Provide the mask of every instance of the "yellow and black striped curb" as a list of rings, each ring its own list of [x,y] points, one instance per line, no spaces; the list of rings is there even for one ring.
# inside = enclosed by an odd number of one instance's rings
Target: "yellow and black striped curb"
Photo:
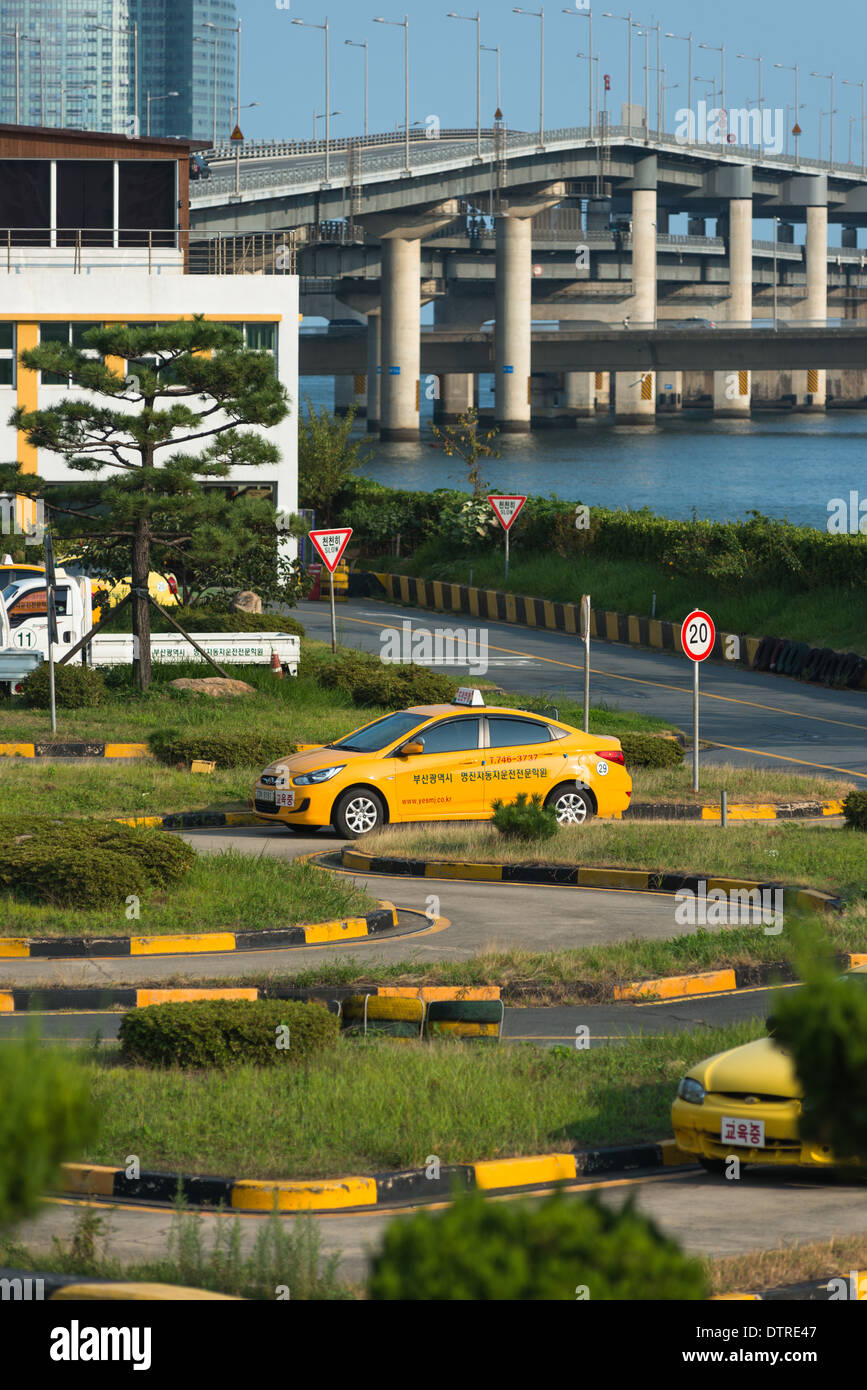
[[[0,1301],[200,1301],[204,1300],[243,1301],[235,1296],[182,1286],[157,1283],[140,1283],[102,1280],[78,1275],[69,1275],[0,1267]]]
[[[789,910],[802,909],[821,911],[840,910],[843,905],[841,900],[813,889],[790,887],[776,883],[730,878],[713,875],[684,875],[638,869],[590,867],[560,864],[495,863],[453,861],[368,855],[353,848],[344,848],[340,854],[344,868],[382,875],[554,886],[626,890],[674,895],[684,891],[709,893],[713,890],[759,892],[783,891],[785,905]]]
[[[500,986],[411,986],[407,987],[348,985],[324,988],[294,989],[287,987],[185,987],[174,988],[154,987],[138,988],[62,987],[28,988],[0,990],[0,1013],[16,1013],[70,1011],[74,1012],[142,1008],[169,1002],[192,1002],[201,1000],[234,999],[248,1000],[275,999],[309,1002],[337,1002],[364,994],[382,998],[404,998],[420,1000],[426,1003],[446,1001],[459,1002],[499,1001]]]
[[[194,811],[185,813],[153,814],[137,816],[111,817],[112,822],[125,824],[133,827],[162,828],[168,830],[203,828],[215,828],[231,826],[261,826],[262,822],[253,812],[225,812]]]
[[[371,589],[375,584],[390,601],[505,623],[578,636],[580,632],[580,605],[441,581],[383,572],[361,572],[357,578]],[[681,624],[611,610],[591,609],[591,638],[682,655]],[[719,631],[710,658],[752,669],[763,639],[743,634],[733,634]],[[737,660],[727,657],[726,653],[733,650],[741,654]],[[866,670],[859,684],[867,687]]]
[[[399,927],[398,910],[390,903],[363,916],[274,930],[196,933],[175,936],[135,937],[56,937],[34,938],[0,937],[0,959],[110,957],[156,956],[201,953],[222,953],[360,941],[376,934]],[[408,931],[428,929],[431,924],[426,915],[412,913],[421,919],[417,927],[407,927]]]
[[[728,805],[727,810],[727,819],[738,821],[759,820],[766,821],[829,818],[844,815],[843,802],[840,798],[822,801],[750,804],[746,803]],[[681,803],[639,803],[632,804],[622,815],[623,821],[656,820],[668,820],[721,823],[721,809],[719,803],[700,805]]]
[[[84,741],[62,742],[41,741],[37,742],[18,742],[0,743],[0,757],[19,757],[27,759],[51,758],[94,759],[152,759],[154,755],[146,743],[121,742],[107,743],[96,741]]]
[[[634,982],[614,988],[614,1001],[631,1001],[647,999],[679,999],[697,995],[726,993],[783,983],[795,982],[799,977],[792,962],[780,961],[720,968],[710,971]],[[843,953],[836,956],[837,964],[846,970],[867,964],[867,954]]]
[[[491,1160],[467,1164],[436,1165],[366,1176],[354,1175],[328,1179],[275,1180],[229,1179],[143,1171],[137,1179],[127,1177],[125,1169],[98,1165],[64,1164],[60,1191],[65,1194],[133,1199],[164,1204],[181,1195],[191,1206],[222,1206],[236,1210],[300,1212],[392,1206],[447,1199],[457,1190],[476,1189],[491,1193],[540,1188],[600,1175],[677,1166],[695,1166],[695,1157],[678,1149],[673,1141]]]

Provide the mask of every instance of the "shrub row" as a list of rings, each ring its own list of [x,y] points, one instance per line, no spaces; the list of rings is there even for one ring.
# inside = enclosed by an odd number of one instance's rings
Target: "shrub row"
[[[90,708],[102,705],[107,697],[107,689],[102,672],[79,664],[55,665],[55,696],[57,708]],[[22,682],[22,699],[29,708],[48,709],[50,705],[49,676],[49,664],[45,661]]]
[[[149,737],[149,745],[156,758],[162,763],[173,766],[180,763],[186,765],[197,759],[212,761],[221,769],[241,767],[262,767],[294,752],[294,746],[287,736],[250,733],[209,733],[193,731],[185,732],[170,729],[154,732]]]
[[[270,613],[259,614],[223,608],[213,605],[173,606],[169,611],[182,628],[192,633],[212,632],[252,633],[265,631],[295,634],[301,637],[306,635],[304,627],[295,619],[285,615]],[[132,616],[129,608],[125,608],[108,624],[113,631],[132,632]],[[168,619],[161,611],[151,608],[151,624],[153,632],[161,633],[176,631]]]
[[[90,820],[60,820],[44,817],[18,815],[0,817],[0,890],[9,891],[20,900],[38,904],[78,908],[102,908],[123,903],[130,894],[140,896],[150,888],[167,888],[183,879],[195,860],[195,851],[186,842],[157,829]]]
[[[420,665],[384,663],[371,654],[343,648],[334,655],[320,655],[312,659],[302,653],[301,674],[310,674],[325,688],[339,690],[350,697],[355,704],[364,706],[381,705],[391,709],[417,705],[449,703],[454,699],[456,684],[454,680]]]
[[[320,1004],[291,1001],[269,1000],[213,1000],[165,1004],[132,1010],[123,1017],[119,1034],[122,1056],[128,1062],[152,1067],[221,1068],[244,1064],[267,1066],[285,1062],[295,1067],[313,1055],[335,1046],[339,1035],[339,1020]]]
[[[867,588],[867,535],[835,534],[766,517],[754,511],[746,522],[678,521],[659,516],[647,508],[631,511],[592,507],[587,529],[576,528],[576,504],[555,498],[531,495],[510,538],[514,554],[555,551],[567,557],[585,552],[616,560],[623,557],[658,564],[682,576],[715,580],[721,587],[734,589],[748,578],[751,584],[768,583],[802,591],[831,587]],[[385,550],[399,533],[402,549],[408,553],[428,541],[436,541],[445,553],[492,550],[502,543],[497,524],[479,530],[465,526],[468,493],[445,488],[423,493],[391,489],[369,479],[354,479],[338,500],[341,524],[352,525],[372,554]]]

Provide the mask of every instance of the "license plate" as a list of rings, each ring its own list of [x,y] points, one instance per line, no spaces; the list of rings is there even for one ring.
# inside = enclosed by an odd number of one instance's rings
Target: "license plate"
[[[263,802],[275,802],[275,792],[273,788],[259,787],[256,792],[256,798]]]
[[[740,1146],[761,1148],[765,1146],[765,1125],[763,1120],[746,1120],[738,1118],[723,1117],[721,1121],[721,1139],[723,1143]]]

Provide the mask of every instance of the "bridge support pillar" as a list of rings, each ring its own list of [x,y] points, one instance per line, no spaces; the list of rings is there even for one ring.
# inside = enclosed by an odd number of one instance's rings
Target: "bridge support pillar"
[[[419,430],[420,347],[420,239],[393,237],[382,240],[382,352],[380,435],[383,441],[417,441]]]
[[[820,326],[827,321],[827,287],[828,283],[827,238],[828,221],[827,204],[806,207],[806,299],[802,304],[800,316]],[[826,392],[827,374],[823,369],[792,372],[792,388],[795,399],[794,408],[803,411],[823,412],[826,408]]]
[[[532,227],[532,217],[500,216],[497,220],[496,238],[495,335],[495,419],[500,430],[507,433],[529,433],[531,414],[530,389],[531,360]]]
[[[632,297],[627,308],[633,325],[654,328],[657,315],[657,157],[649,154],[636,164],[632,190]],[[616,373],[614,414],[617,424],[654,424],[656,412],[656,373],[632,371]]]
[[[667,371],[657,375],[657,413],[680,413],[683,403],[683,371]]]
[[[368,333],[367,346],[367,429],[370,433],[378,431],[380,426],[381,390],[381,356],[382,322],[381,310],[377,309],[369,312],[367,316]]]
[[[475,376],[471,373],[443,373],[438,382],[439,396],[434,398],[434,419],[439,424],[453,425],[457,423],[459,416],[473,408],[475,401]]]
[[[356,418],[364,418],[367,412],[366,397],[366,378],[362,376],[337,376],[335,380],[335,398],[334,413],[338,416],[346,416],[353,404],[356,408]]]
[[[573,412],[576,419],[595,418],[596,386],[596,372],[565,372],[564,379],[565,405]]]
[[[729,199],[728,210],[729,269],[730,289],[726,318],[730,323],[751,324],[753,314],[752,212],[752,195]],[[751,409],[751,374],[749,370],[714,372],[714,414],[719,417],[749,418]]]

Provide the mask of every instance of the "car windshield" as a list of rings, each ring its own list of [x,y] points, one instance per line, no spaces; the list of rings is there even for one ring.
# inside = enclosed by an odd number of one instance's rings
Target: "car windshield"
[[[17,591],[17,583],[13,582],[5,587],[2,592],[2,597],[5,602],[9,602],[16,593]]]
[[[424,717],[416,713],[404,711],[389,715],[351,734],[344,739],[327,746],[348,751],[373,752],[383,749],[410,732],[424,722]]]

